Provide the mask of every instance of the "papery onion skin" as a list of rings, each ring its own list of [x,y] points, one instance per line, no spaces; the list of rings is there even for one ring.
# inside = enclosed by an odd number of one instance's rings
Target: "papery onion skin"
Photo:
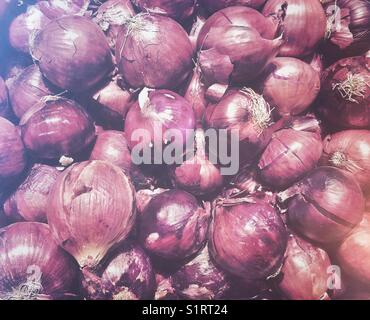
[[[336,129],[342,128],[351,129],[366,129],[370,127],[370,70],[366,66],[366,57],[353,57],[342,59],[335,63],[327,69],[325,71],[322,77],[322,88],[317,103],[318,110],[320,114],[329,124],[334,125]]]
[[[327,284],[329,275],[328,270],[331,265],[330,259],[328,255],[325,251],[294,235],[290,235],[288,243],[283,266],[277,279],[276,280],[278,288],[285,296],[291,300],[320,300],[326,297],[328,288]]]
[[[133,88],[147,87],[161,89],[171,89],[175,88],[183,82],[189,75],[192,69],[192,62],[193,48],[189,38],[184,29],[175,21],[170,18],[154,14],[139,14],[123,27],[119,34],[117,39],[115,55],[119,71],[123,76],[127,83]]]
[[[361,221],[365,207],[365,202],[363,194],[359,185],[353,176],[348,172],[332,167],[320,167],[314,170],[298,183],[286,191],[278,195],[281,201],[290,197],[288,204],[288,224],[295,230],[309,239],[319,243],[334,243],[343,240],[357,224]]]
[[[289,57],[276,57],[266,68],[266,70],[260,85],[261,87],[261,93],[268,103],[281,115],[296,115],[300,114],[309,108],[319,94],[320,88],[320,78],[318,72],[313,69],[310,65],[298,59]]]
[[[212,300],[224,298],[226,293],[230,288],[230,283],[225,272],[217,267],[212,260],[208,250],[208,246],[204,246],[206,247],[193,259],[182,266],[176,273],[172,275],[172,281],[178,295],[183,298],[191,300]]]
[[[227,26],[235,26],[253,28],[257,30],[263,38],[272,40],[276,36],[280,22],[278,17],[276,16],[265,17],[258,11],[251,8],[240,6],[231,6],[233,7],[228,7],[217,12],[207,19],[200,32],[197,41],[198,49],[202,49],[204,43],[208,34],[212,28]]]
[[[130,0],[108,0],[99,6],[99,7],[93,20],[99,25],[106,35],[110,46],[113,51],[115,48],[117,37],[121,27],[123,25],[131,18],[136,14],[132,4]]]
[[[324,39],[327,22],[326,16],[323,8],[319,0],[312,0],[308,1],[304,0],[268,0],[263,9],[262,13],[266,16],[278,12],[283,4],[287,2],[287,10],[282,29],[286,38],[286,42],[280,50],[280,55],[285,56],[302,57],[310,54],[315,50],[320,41]]]
[[[194,150],[186,150],[192,154],[181,165],[170,167],[170,175],[174,184],[177,188],[182,189],[196,195],[202,195],[214,193],[222,187],[224,179],[219,168],[215,164],[211,162],[206,153],[206,140],[204,131],[201,129],[197,129],[195,133],[195,137]]]
[[[207,10],[208,11],[212,13],[227,7],[234,6],[245,6],[255,8],[259,8],[267,1],[265,0],[200,0],[200,2]]]
[[[159,273],[156,273],[156,282],[157,286],[154,299],[157,300],[179,300],[179,298],[173,285],[172,277],[166,277],[166,276]]]
[[[308,116],[298,118],[301,128],[295,128],[293,123],[291,128],[283,129],[273,133],[271,140],[264,151],[258,163],[259,173],[262,180],[265,184],[280,189],[285,188],[296,182],[306,174],[316,167],[322,155],[323,147],[320,132],[319,121],[314,117]]]
[[[8,90],[6,85],[2,77],[0,77],[0,117],[2,117],[8,119],[12,116],[12,114],[8,96]]]
[[[327,136],[324,140],[324,150],[321,162],[324,165],[334,166],[352,173],[361,186],[364,192],[366,193],[370,191],[370,164],[368,159],[370,155],[370,130],[346,130]]]
[[[170,129],[176,129],[180,131],[183,144],[178,141],[177,146],[182,147],[190,136],[189,130],[194,129],[195,125],[195,118],[193,109],[188,101],[176,93],[168,90],[153,90],[145,88],[140,94],[139,101],[132,105],[126,116],[125,125],[125,132],[131,149],[141,141],[135,141],[133,135],[137,129],[144,129],[150,135],[144,138],[144,147],[148,147],[153,144],[162,147],[162,144],[166,144],[166,131]],[[156,126],[162,126],[162,133],[156,131]],[[151,140],[147,141],[148,137]]]
[[[370,230],[369,215],[367,212],[362,221],[340,245],[336,251],[335,256],[340,266],[349,277],[363,283],[368,284],[370,280],[370,257],[369,252]]]
[[[80,266],[94,267],[100,262],[111,247],[126,239],[134,224],[136,215],[135,204],[135,193],[129,177],[118,167],[104,161],[88,161],[73,165],[67,169],[59,176],[50,193],[47,214],[48,222],[55,238],[59,244],[77,260]]]
[[[41,10],[49,19],[53,20],[59,18],[63,16],[74,15],[82,15],[86,13],[89,4],[89,0],[46,0],[44,1],[38,1],[39,6]]]
[[[195,8],[196,0],[135,0],[131,1],[142,11],[145,12],[157,14],[164,15],[179,21],[185,20],[193,15]]]
[[[95,23],[86,17],[74,16],[67,16],[52,21],[36,35],[31,46],[31,55],[39,66],[41,71],[47,79],[55,85],[65,90],[69,90],[73,92],[81,92],[92,88],[105,78],[112,70],[113,66],[112,61],[112,57],[109,46],[104,34]]]
[[[194,19],[193,23],[189,32],[189,37],[192,44],[194,50],[196,51],[197,47],[197,43],[198,37],[203,26],[206,21],[206,19],[202,14],[201,12],[198,12],[196,17]]]
[[[77,265],[73,258],[60,248],[53,238],[48,225],[34,222],[20,222],[11,225],[0,230],[0,291],[3,299],[7,299],[11,298],[36,299],[38,294],[44,294],[51,295],[68,293],[75,291],[79,281],[79,270]],[[24,291],[20,291],[23,285]],[[37,286],[32,288],[32,285]]]
[[[15,114],[18,118],[21,118],[25,112],[37,103],[39,103],[41,99],[47,96],[53,95],[54,89],[43,76],[39,69],[36,65],[32,65],[23,70],[11,83],[9,86],[9,95],[12,107]]]
[[[26,155],[25,148],[17,129],[11,122],[4,118],[0,117],[0,179],[7,178],[19,175],[23,171],[26,166]]]
[[[20,123],[23,142],[27,148],[40,158],[51,159],[56,159],[62,156],[68,156],[73,155],[90,145],[95,138],[95,129],[93,121],[87,113],[82,107],[72,100],[61,98],[54,99],[34,105],[22,118]]]
[[[167,189],[158,188],[153,190],[149,189],[143,189],[136,192],[136,205],[138,214],[142,214],[149,203],[154,197],[164,192],[168,191],[168,189]]]
[[[210,217],[209,210],[200,207],[195,197],[185,191],[177,190],[171,190],[160,194],[153,198],[146,207],[139,220],[139,241],[147,251],[155,255],[170,261],[181,261],[191,256],[201,249],[206,239]]]
[[[209,84],[219,83],[222,84],[229,84],[229,82],[242,86],[254,80],[260,74],[271,59],[275,57],[284,41],[281,36],[273,40],[262,38],[260,34],[256,29],[242,26],[225,25],[220,27],[211,28],[202,44],[202,49],[199,54],[199,63],[205,78]]]
[[[262,281],[272,276],[278,271],[282,264],[287,242],[287,232],[284,224],[277,212],[272,206],[265,202],[252,198],[236,201],[224,199],[215,204],[214,218],[211,224],[209,235],[209,246],[210,252],[218,265],[229,272],[249,282]]]
[[[4,211],[7,216],[14,221],[47,222],[46,213],[46,209],[48,205],[48,195],[60,172],[55,167],[39,164],[35,164],[31,169],[24,181],[19,186],[15,192],[10,196],[4,204]]]

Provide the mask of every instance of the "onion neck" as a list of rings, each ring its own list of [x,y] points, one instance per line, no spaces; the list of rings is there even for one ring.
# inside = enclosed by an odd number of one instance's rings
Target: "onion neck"
[[[278,202],[283,203],[297,195],[301,193],[301,189],[302,189],[301,185],[299,183],[289,188],[284,191],[277,194],[277,198]]]

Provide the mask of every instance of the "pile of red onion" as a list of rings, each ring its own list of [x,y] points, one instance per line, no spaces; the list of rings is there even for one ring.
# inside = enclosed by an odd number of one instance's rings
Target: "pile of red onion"
[[[370,4],[368,0],[28,0],[0,0],[0,228],[0,299],[45,300],[73,299],[84,300],[217,300],[223,299],[290,300],[370,299],[370,37]]]

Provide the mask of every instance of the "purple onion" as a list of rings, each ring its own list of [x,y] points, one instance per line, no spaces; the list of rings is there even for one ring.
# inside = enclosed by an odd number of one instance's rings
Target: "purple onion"
[[[267,1],[265,0],[200,0],[201,5],[205,7],[208,11],[212,13],[224,8],[231,6],[245,6],[255,8],[259,8]]]
[[[6,85],[2,77],[0,77],[0,117],[2,117],[8,119],[12,116],[8,95],[8,90]]]

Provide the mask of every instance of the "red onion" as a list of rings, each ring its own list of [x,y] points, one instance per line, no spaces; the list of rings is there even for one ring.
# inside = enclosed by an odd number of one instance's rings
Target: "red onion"
[[[50,22],[49,18],[45,16],[38,5],[32,5],[28,7],[26,12],[16,17],[12,22],[9,28],[9,40],[12,47],[16,49],[25,53],[29,53],[30,46],[30,42],[34,36],[36,32],[42,29]]]
[[[314,241],[321,243],[331,243],[344,239],[353,228],[361,221],[365,206],[365,200],[359,185],[352,175],[347,172],[336,168],[328,167],[320,167],[314,170],[298,183],[278,195],[279,201],[285,201],[289,198],[288,205],[288,214],[289,224],[296,230],[306,237]]]
[[[74,15],[82,15],[86,13],[90,0],[46,0],[44,1],[39,1],[38,4],[43,13],[50,19],[54,20],[63,16]]]
[[[292,300],[322,300],[328,298],[327,289],[328,291],[328,279],[329,277],[328,270],[331,264],[328,254],[323,250],[296,236],[290,235],[288,242],[287,250],[285,254],[285,258],[283,266],[280,272],[279,279],[277,279],[277,283],[278,287],[286,297]]]
[[[220,199],[215,203],[213,220],[209,233],[210,251],[216,262],[227,271],[250,282],[265,280],[274,276],[281,266],[287,242],[287,233],[283,222],[274,208],[267,203],[258,199],[251,197],[238,199]]]
[[[39,157],[49,159],[57,159],[63,156],[71,156],[90,145],[95,137],[95,127],[90,117],[83,108],[74,101],[58,97],[54,97],[33,106],[22,118],[20,122],[23,142],[27,148]]]
[[[201,129],[197,129],[195,133],[195,137],[194,150],[187,150],[191,155],[186,155],[187,157],[183,163],[170,169],[170,173],[173,183],[177,188],[185,190],[195,195],[203,195],[213,193],[217,191],[222,187],[223,181],[223,177],[218,167],[210,161],[206,153],[206,139],[204,131]]]
[[[17,117],[20,118],[23,116],[26,111],[36,104],[40,102],[41,99],[47,96],[53,95],[55,90],[42,75],[39,69],[36,65],[32,65],[23,70],[11,83],[9,86],[9,95],[13,110]]]
[[[88,161],[76,164],[66,169],[58,178],[49,196],[49,205],[47,209],[48,222],[57,241],[64,249],[75,257],[81,267],[94,267],[101,261],[109,249],[117,243],[126,239],[134,224],[136,215],[135,206],[135,192],[130,180],[123,170],[105,161]]]
[[[130,0],[109,0],[100,5],[96,13],[94,20],[101,28],[105,32],[110,46],[113,51],[115,47],[118,34],[122,26],[126,23],[136,14],[132,4]]]
[[[171,277],[167,277],[161,274],[156,273],[156,280],[157,286],[155,294],[155,300],[178,300],[179,298],[176,293],[176,291],[174,287],[173,286],[173,282]]]
[[[201,5],[203,5],[207,10],[208,11],[212,13],[227,7],[234,6],[245,6],[255,8],[259,8],[267,1],[265,0],[200,0]]]
[[[186,88],[186,91],[184,97],[192,106],[195,114],[195,118],[198,124],[202,122],[207,103],[205,95],[206,91],[205,84],[203,83],[203,79],[201,70],[198,65],[194,70],[193,76],[190,81]]]
[[[353,57],[340,60],[328,68],[323,75],[322,80],[322,89],[317,102],[320,114],[331,124],[337,127],[359,129],[363,128],[366,129],[370,126],[370,71],[366,64],[366,57]]]
[[[78,92],[85,91],[92,88],[107,76],[112,69],[112,58],[108,43],[103,33],[96,24],[86,17],[74,16],[67,16],[52,21],[36,35],[31,46],[31,55],[38,64],[41,71],[49,81],[63,89]]]
[[[265,16],[278,12],[283,4],[286,3],[287,7],[286,16],[284,21],[283,30],[286,41],[280,51],[280,55],[285,56],[289,56],[300,57],[308,55],[315,50],[320,41],[324,39],[326,27],[326,18],[324,10],[319,0],[268,0],[262,12]]]
[[[116,59],[120,73],[122,74],[129,85],[134,88],[146,87],[171,89],[175,88],[185,80],[190,74],[192,67],[192,59],[193,49],[189,38],[185,31],[178,23],[171,19],[160,15],[150,14],[139,14],[123,27],[118,36],[116,46]]]
[[[189,37],[195,51],[196,51],[197,46],[197,42],[199,34],[203,26],[207,19],[200,14],[197,14],[197,16],[195,18],[191,28],[189,32]]]
[[[153,190],[149,189],[143,189],[136,192],[136,205],[138,214],[142,214],[149,203],[153,198],[162,193],[168,191],[167,189],[158,188]]]
[[[240,146],[240,161],[247,164],[251,163],[266,146],[271,137],[272,123],[270,107],[263,97],[255,93],[252,89],[246,88],[239,90],[231,90],[225,94],[221,101],[217,104],[212,104],[207,107],[204,118],[204,123],[206,128],[225,129],[231,132],[231,130],[237,130],[239,134]]]
[[[135,6],[137,6],[140,10],[145,12],[163,15],[181,21],[186,19],[192,16],[195,10],[196,0],[170,0],[172,1],[164,0],[132,0]]]
[[[370,224],[369,215],[365,214],[363,221],[359,224],[343,242],[339,247],[336,253],[336,258],[338,261],[340,266],[351,278],[363,283],[368,284],[370,280],[370,257],[369,252],[370,230]]]
[[[369,46],[370,36],[369,27],[370,29],[370,4],[368,0],[328,0],[326,1],[321,1],[325,3],[325,7],[328,18],[327,31],[327,38],[331,41],[327,45],[328,52],[335,57],[342,56],[342,57],[359,55],[368,50]]]
[[[369,161],[370,151],[370,131],[366,130],[347,130],[327,136],[324,140],[324,151],[322,159],[322,164],[333,166],[351,172],[361,186],[364,192],[367,193],[370,189],[370,165]]]
[[[253,80],[260,74],[271,59],[275,57],[283,43],[282,37],[271,40],[263,38],[256,29],[242,26],[226,25],[218,27],[211,28],[200,47],[199,63],[206,80],[210,85],[215,84],[224,84],[228,85],[231,80],[233,83],[243,85]],[[201,37],[198,38],[198,48],[201,40]]]
[[[185,299],[196,300],[212,300],[224,298],[226,292],[230,288],[230,284],[224,272],[216,267],[211,259],[207,245],[195,258],[185,264],[172,276],[173,284],[179,295]]]
[[[140,143],[135,136],[135,132],[138,133],[137,129],[145,130],[146,135],[141,142],[143,149],[150,147],[162,147],[162,144],[168,143],[171,139],[166,133],[171,129],[179,130],[184,144],[190,138],[190,130],[194,129],[195,125],[195,121],[194,112],[189,102],[179,95],[169,90],[154,90],[145,88],[140,93],[138,101],[129,109],[125,122],[125,132],[131,149]],[[176,147],[183,147],[182,143],[176,141]],[[162,132],[157,132],[157,130],[162,130]]]
[[[2,77],[0,77],[0,117],[7,118],[7,119],[11,117],[12,114],[9,102],[8,94],[8,90],[6,85]]]
[[[297,115],[305,111],[314,101],[318,95],[320,90],[320,78],[318,72],[313,69],[310,65],[296,58],[282,57],[274,59],[268,66],[260,84],[262,94],[268,103],[277,110],[280,115]]]
[[[14,52],[11,56],[7,57],[7,62],[4,66],[3,64],[4,70],[4,79],[6,79],[6,83],[8,87],[15,77],[17,77],[24,69],[33,64],[33,63],[32,59],[30,55],[26,55],[20,52]]]
[[[146,207],[139,220],[139,239],[143,246],[151,253],[167,260],[173,261],[186,259],[196,253],[204,244],[210,218],[209,210],[200,207],[195,197],[185,191],[175,190],[172,190],[162,193],[153,198]]]
[[[60,172],[54,167],[39,164],[35,164],[31,169],[24,181],[19,186],[15,192],[10,196],[4,204],[4,211],[7,216],[16,221],[25,221],[46,222],[46,209],[48,205],[48,195]]]
[[[257,30],[263,38],[272,40],[276,36],[279,26],[283,19],[285,8],[282,8],[281,12],[266,17],[256,10],[251,8],[239,6],[232,6],[218,11],[206,20],[206,22],[202,28],[198,38],[198,49],[201,49],[210,31],[214,28],[233,26],[238,27],[244,27],[253,28]]]
[[[12,177],[20,174],[24,169],[26,165],[26,158],[25,149],[20,136],[17,129],[11,122],[4,118],[0,117],[0,179]]]
[[[78,267],[74,260],[59,247],[53,238],[48,225],[34,222],[22,222],[13,224],[0,230],[0,294],[2,299],[37,299],[39,294],[54,295],[58,295],[74,291],[79,281],[79,272]]]
[[[124,246],[111,255],[106,263],[104,263],[103,270],[98,273],[102,275],[99,277],[95,276],[89,272],[83,270],[85,278],[84,285],[90,299],[119,300],[133,300],[152,299],[154,295],[155,283],[155,277],[150,260],[146,253],[137,245],[129,244]]]
[[[259,172],[262,179],[266,184],[278,188],[285,188],[296,182],[306,174],[315,168],[321,157],[323,148],[320,132],[320,128],[318,120],[313,116],[305,116],[294,120],[290,128],[280,130],[274,133],[271,140],[264,151],[258,164]]]

